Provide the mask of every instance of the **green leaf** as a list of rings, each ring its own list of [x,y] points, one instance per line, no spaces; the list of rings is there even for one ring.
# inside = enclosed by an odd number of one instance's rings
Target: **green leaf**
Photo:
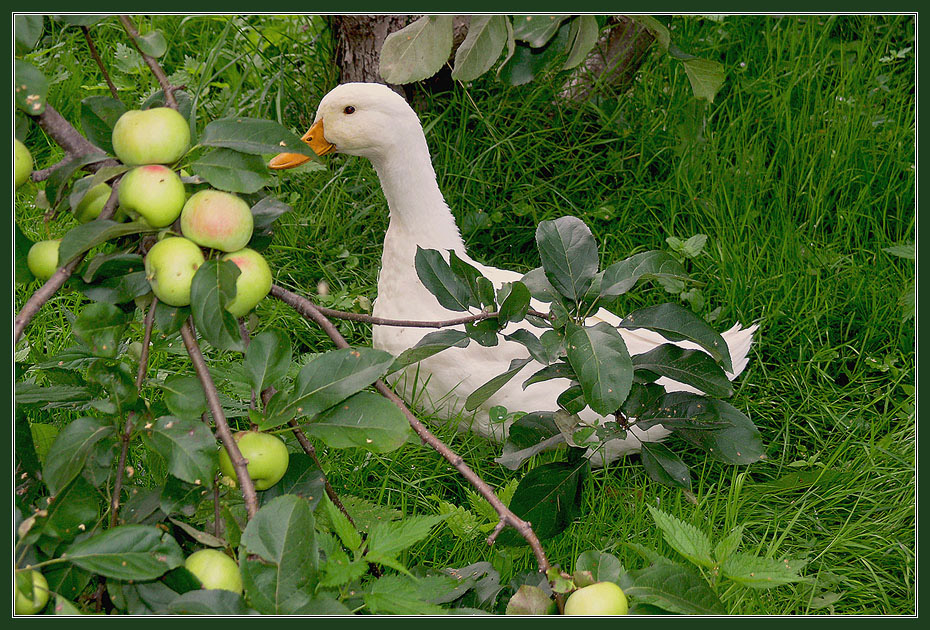
[[[263,332],[252,338],[245,352],[244,359],[244,366],[249,377],[250,384],[256,391],[260,391],[273,384],[286,375],[292,361],[291,339],[281,331],[272,330]]]
[[[893,255],[911,260],[916,260],[916,248],[915,244],[911,243],[909,244],[903,244],[882,248],[882,251]]]
[[[448,59],[451,53],[453,30],[453,15],[439,15],[437,16],[424,16],[400,30],[388,35],[385,39],[380,52],[379,73],[387,84],[402,84],[416,82],[427,78],[439,71]]]
[[[347,348],[330,351],[318,356],[302,368],[298,374],[293,391],[288,396],[270,400],[266,413],[267,419],[259,425],[261,430],[276,427],[296,416],[313,416],[369,386],[384,374],[393,362],[393,356],[386,352],[369,348]]]
[[[803,580],[797,573],[800,563],[791,561],[787,559],[779,560],[754,556],[746,553],[736,553],[729,556],[721,565],[721,571],[727,578],[744,585],[754,588],[765,589]]]
[[[670,34],[668,28],[655,18],[649,15],[635,14],[626,17],[647,29],[655,38],[663,52],[668,51],[670,43]]]
[[[48,84],[47,79],[41,71],[33,65],[20,59],[14,59],[14,75],[13,79],[14,91],[14,101],[19,108],[30,116],[38,116],[45,111]]]
[[[404,414],[395,404],[378,394],[370,392],[359,392],[331,408],[306,427],[307,431],[324,442],[331,448],[344,448],[359,447],[377,453],[385,453],[395,450],[404,444],[411,434],[411,428]]]
[[[534,48],[543,47],[553,36],[558,30],[561,23],[570,17],[566,15],[513,15],[513,28],[514,38],[525,42]]]
[[[701,350],[686,350],[674,344],[662,344],[648,352],[632,357],[634,372],[638,379],[651,381],[659,377],[667,377],[679,382],[692,386],[713,397],[731,397],[734,392],[732,385],[724,372],[709,354]]]
[[[230,192],[248,194],[256,192],[270,183],[272,179],[264,160],[258,155],[252,155],[228,148],[219,148],[205,154],[190,165],[191,170],[215,188]]]
[[[484,384],[479,387],[467,397],[464,407],[466,411],[472,411],[476,409],[505,385],[531,361],[531,357],[522,359],[513,359],[507,371],[494,377]]]
[[[255,615],[259,613],[246,605],[241,595],[231,591],[219,589],[205,590],[201,589],[187,592],[181,595],[169,603],[166,612],[177,615],[204,615],[227,616]]]
[[[197,419],[208,409],[203,387],[197,377],[185,375],[173,375],[166,378],[161,386],[164,396],[164,401],[171,414],[185,419]]]
[[[623,572],[623,568],[619,560],[614,555],[594,550],[590,550],[582,553],[575,562],[575,571],[589,571],[596,582],[604,581],[616,583]]]
[[[280,496],[287,494],[298,496],[307,502],[311,509],[315,509],[323,496],[326,478],[323,472],[310,456],[303,453],[290,453],[287,470],[281,480],[270,488],[260,493],[260,503],[263,505]]]
[[[470,304],[481,306],[491,309],[495,309],[495,303],[493,285],[475,267],[461,259],[454,251],[449,251],[449,265],[451,270],[467,287],[471,296]]]
[[[742,541],[744,525],[740,524],[730,532],[716,544],[713,553],[715,560],[719,563],[723,563],[737,551]]]
[[[88,298],[95,301],[111,304],[123,304],[149,293],[152,289],[143,270],[118,276],[109,277],[93,284],[88,284],[73,276],[70,280],[71,284]]]
[[[34,48],[42,34],[44,27],[44,15],[33,15],[20,14],[13,17],[14,42],[15,42],[16,53],[21,55],[30,52]]]
[[[630,356],[621,336],[614,327],[603,321],[591,327],[583,327],[570,324],[566,327],[566,350],[568,359],[583,390],[585,399],[590,407],[596,412],[602,415],[610,415],[617,411],[631,390],[633,370]]]
[[[105,15],[68,14],[66,15],[56,15],[52,16],[56,21],[75,26],[91,26],[109,17]]]
[[[515,44],[512,53],[510,52],[498,71],[499,78],[506,83],[516,86],[524,84],[528,82],[563,58],[569,41],[570,24],[566,22],[560,26],[555,36],[545,46],[534,48],[526,44],[520,43]]]
[[[470,340],[468,334],[459,330],[445,329],[431,332],[423,336],[417,344],[401,353],[393,363],[387,373],[390,373],[434,355],[450,347],[466,347]]]
[[[641,459],[646,471],[652,479],[665,485],[691,490],[691,480],[688,467],[678,456],[662,443],[642,442]]]
[[[693,58],[682,61],[694,94],[696,98],[705,100],[711,103],[723,84],[725,77],[723,65],[716,61],[698,58]]]
[[[711,543],[708,537],[694,526],[651,506],[647,506],[657,526],[662,530],[664,538],[669,545],[692,563],[709,568],[714,568],[715,562],[711,555]]]
[[[522,584],[509,600],[505,612],[506,615],[551,615],[556,613],[557,606],[555,601],[540,588],[529,584]]]
[[[44,511],[45,515],[38,520],[35,527],[32,531],[63,541],[71,541],[85,529],[89,530],[93,527],[100,515],[99,506],[99,493],[89,482],[79,475],[60,491]]]
[[[14,390],[14,397],[17,405],[43,405],[51,403],[76,402],[85,402],[89,400],[91,395],[88,387],[78,386],[52,386],[46,387],[37,385],[33,383],[16,383]]]
[[[510,322],[517,322],[523,320],[529,307],[531,295],[525,284],[519,281],[509,283],[505,283],[502,287],[500,294],[503,298],[500,305],[498,319],[503,324]]]
[[[428,249],[423,249],[418,246],[415,257],[415,268],[420,281],[437,299],[444,308],[455,311],[466,311],[471,307],[481,306],[473,297],[467,285],[454,272],[438,250]]]
[[[324,509],[326,510],[333,531],[337,534],[343,545],[351,551],[357,551],[361,546],[363,541],[360,534],[345,515],[335,506],[331,500],[327,497],[323,502]]]
[[[202,421],[177,418],[172,416],[163,416],[146,428],[143,434],[146,444],[165,459],[169,473],[182,480],[195,485],[202,485],[208,488],[212,486],[212,482],[217,463],[216,441],[211,431]]]
[[[367,606],[373,614],[420,615],[438,615],[447,614],[446,610],[435,604],[429,603],[422,599],[422,593],[416,581],[408,577],[396,575],[388,575],[380,578],[372,583],[370,592],[363,593],[363,598]]]
[[[666,252],[654,250],[636,254],[626,259],[613,264],[605,269],[601,284],[599,297],[605,299],[612,299],[626,293],[641,279],[671,278],[684,281],[689,279],[687,273],[678,261]]]
[[[598,41],[599,30],[596,17],[589,15],[575,16],[571,23],[571,30],[569,36],[570,44],[568,58],[561,69],[566,70],[573,68],[581,64]]]
[[[113,153],[112,138],[112,131],[118,119],[128,109],[122,102],[109,96],[97,95],[84,98],[81,102],[81,127],[88,140],[108,153]]]
[[[203,485],[197,486],[185,482],[169,474],[160,493],[156,493],[157,501],[149,513],[154,512],[155,509],[159,509],[167,515],[180,514],[189,517],[194,515],[206,492]],[[235,546],[233,538],[228,532],[227,537],[231,545]],[[139,515],[143,518],[148,515]]]
[[[652,424],[662,424],[671,429],[669,421],[679,420],[692,421],[683,423],[676,433],[695,445],[705,449],[716,459],[731,464],[746,464],[758,461],[764,457],[764,449],[759,431],[748,417],[731,405],[723,401],[683,392],[672,392],[663,397],[658,410],[644,415],[636,424],[644,428]],[[650,424],[642,424],[642,420],[649,420]],[[701,428],[701,423],[707,424]]]
[[[155,327],[165,335],[170,335],[178,332],[185,321],[187,321],[190,315],[190,311],[189,307],[174,307],[159,301],[156,306],[155,317]]]
[[[62,239],[59,249],[59,261],[62,266],[77,256],[102,243],[123,236],[156,231],[156,229],[140,222],[121,223],[111,220],[102,220],[98,219],[75,227],[68,231]]]
[[[552,448],[564,442],[564,438],[554,422],[554,412],[533,412],[524,415],[515,421],[509,428],[509,432],[501,457],[495,458],[495,462],[512,470],[516,470],[528,459],[541,452]]]
[[[69,563],[60,563],[46,567],[42,570],[49,584],[49,590],[61,596],[76,599],[84,590],[89,583],[92,576],[91,574]]]
[[[634,584],[624,590],[627,595],[643,603],[654,605],[672,613],[691,615],[722,615],[725,611],[723,605],[702,577],[689,568],[673,563],[660,560],[645,569],[629,572]]]
[[[167,50],[167,42],[163,34],[156,30],[139,36],[135,40],[141,52],[149,56],[157,59],[164,55]]]
[[[271,196],[266,196],[253,205],[251,209],[253,220],[253,235],[269,233],[272,226],[277,219],[282,215],[293,210],[292,207]]]
[[[200,139],[200,144],[204,146],[232,149],[239,152],[257,155],[287,152],[300,154],[316,159],[316,154],[300,138],[278,123],[270,120],[241,117],[231,117],[214,120],[207,124]]]
[[[386,558],[394,558],[397,554],[429,536],[433,527],[444,519],[445,515],[421,515],[408,517],[401,521],[385,522],[378,522],[370,527],[367,542],[369,560],[379,562]]]
[[[86,379],[88,383],[95,385],[104,390],[107,400],[115,405],[119,415],[123,415],[124,411],[138,399],[138,391],[135,384],[135,378],[125,364],[119,363],[114,364],[110,361],[100,359],[93,362],[87,370]]]
[[[453,68],[451,75],[454,80],[465,82],[472,81],[486,72],[491,68],[500,56],[507,38],[506,16],[501,15],[471,15],[467,35],[456,51]]]
[[[83,614],[80,609],[71,602],[61,596],[56,594],[55,603],[53,609],[56,615],[78,616]]]
[[[563,362],[559,362],[545,367],[541,369],[529,377],[521,386],[525,389],[532,384],[558,378],[563,378],[574,379],[576,375],[571,365]]]
[[[263,614],[294,614],[310,602],[318,576],[318,553],[313,514],[307,502],[293,495],[283,495],[264,505],[251,520],[242,535],[240,543],[240,567],[247,596],[255,608]]]
[[[115,305],[104,303],[95,303],[87,306],[73,322],[73,333],[79,339],[97,356],[112,358],[116,356],[119,350],[119,343],[129,322],[126,314]]]
[[[666,303],[637,310],[630,314],[621,322],[620,327],[628,329],[645,328],[657,332],[672,342],[686,340],[691,341],[702,347],[728,371],[733,369],[728,346],[721,336],[706,323],[703,319],[684,307],[673,303]]]
[[[552,221],[543,221],[539,223],[536,233],[536,239],[542,263],[546,276],[551,283],[562,295],[571,300],[578,300],[584,295],[598,269],[598,256],[597,247],[590,229],[578,217],[566,216]]]
[[[213,535],[195,528],[189,524],[173,517],[169,517],[169,521],[193,538],[198,544],[214,548],[223,548],[227,545],[226,541]]]
[[[244,345],[236,318],[225,307],[234,299],[236,292],[236,284],[240,271],[237,265],[231,261],[213,259],[207,261],[200,266],[194,276],[191,287],[191,310],[197,330],[214,347],[225,350],[245,351]]]
[[[580,511],[583,485],[587,464],[574,464],[566,462],[552,462],[532,469],[522,479],[508,507],[519,517],[530,522],[538,538],[542,540],[553,537],[567,528]],[[523,538],[512,529],[503,531],[499,539],[504,544],[526,544]]]
[[[46,181],[45,192],[46,199],[51,207],[57,208],[62,199],[68,183],[73,175],[84,166],[109,159],[105,154],[96,152],[76,156],[66,160],[50,174]],[[71,258],[60,257],[62,264]]]
[[[106,577],[127,580],[151,580],[159,577],[167,571],[183,564],[184,560],[183,552],[173,537],[155,527],[142,525],[121,525],[70,546],[62,556],[73,564]]]
[[[548,364],[549,358],[546,353],[541,342],[533,333],[526,329],[521,328],[516,330],[511,335],[504,335],[504,339],[519,343],[524,346],[535,360],[544,365]]]

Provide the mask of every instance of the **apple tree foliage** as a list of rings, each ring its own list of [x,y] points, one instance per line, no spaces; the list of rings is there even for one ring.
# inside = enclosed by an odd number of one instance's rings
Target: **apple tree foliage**
[[[689,566],[644,550],[649,567],[627,572],[615,557],[590,550],[577,559],[573,576],[552,568],[547,575],[531,571],[502,586],[499,571],[486,561],[459,568],[413,566],[406,551],[432,534],[442,521],[460,535],[493,530],[498,516],[488,502],[466,488],[473,511],[447,504],[436,514],[409,516],[347,496],[343,512],[327,494],[326,479],[313,452],[292,452],[282,481],[257,494],[257,511],[250,515],[239,490],[218,476],[218,426],[214,401],[232,424],[285,434],[297,427],[328,448],[389,453],[413,441],[410,424],[399,407],[371,391],[372,384],[385,375],[452,346],[497,345],[507,324],[526,320],[544,330],[539,336],[523,330],[505,337],[524,346],[528,354],[469,396],[465,407],[475,410],[533,358],[543,365],[524,385],[558,377],[570,379],[557,411],[494,409],[498,421],[515,420],[498,462],[514,471],[540,451],[561,447],[566,457],[532,469],[501,493],[515,514],[531,522],[540,540],[559,534],[577,515],[589,450],[637,425],[662,424],[689,443],[729,463],[746,464],[762,457],[761,438],[749,418],[723,400],[734,393],[723,371],[732,367],[722,339],[702,320],[680,306],[664,303],[631,313],[623,327],[652,329],[671,341],[687,339],[708,352],[690,351],[668,344],[632,358],[615,328],[586,322],[586,316],[647,280],[688,278],[678,261],[661,251],[643,252],[599,270],[598,248],[583,221],[567,217],[539,224],[536,237],[542,266],[496,291],[478,271],[452,254],[419,249],[415,264],[421,280],[441,304],[455,311],[487,315],[459,329],[437,330],[398,357],[367,347],[340,348],[314,355],[294,346],[285,330],[268,329],[248,339],[226,307],[235,299],[238,268],[213,251],[193,276],[190,307],[152,306],[142,258],[160,232],[142,221],[92,220],[70,228],[61,240],[58,267],[74,267],[63,287],[84,296],[77,313],[68,313],[72,343],[52,357],[19,343],[15,356],[15,553],[18,583],[29,597],[25,567],[40,568],[53,595],[47,613],[75,614],[101,610],[129,614],[439,614],[456,607],[465,612],[548,612],[553,592],[565,594],[594,581],[614,581],[631,595],[633,610],[715,613],[724,610],[713,588]],[[201,121],[193,94],[180,90],[172,94],[192,133],[192,149],[170,168],[192,172],[182,178],[188,193],[208,188],[235,193],[248,202],[255,226],[248,248],[268,248],[273,222],[292,208],[264,190],[273,179],[265,164],[266,156],[283,151],[313,155],[295,134],[274,121],[240,117]],[[102,183],[117,185],[129,168],[114,158],[110,133],[126,106],[111,96],[92,95],[81,100],[79,123],[85,138],[36,188],[52,216],[77,208],[88,190]],[[784,565],[737,551],[741,530],[713,546],[702,532],[657,511],[652,514],[671,546],[690,562],[748,586],[765,587],[798,579]],[[524,45],[539,48],[556,36],[579,45],[591,41],[591,19],[561,17],[539,33],[502,17],[473,22],[466,48],[456,52],[457,72],[478,76],[497,61],[478,47],[510,47],[510,60]],[[18,138],[48,110],[48,77],[27,59],[50,19],[77,29],[116,23],[114,16],[25,16],[15,17],[14,97]],[[151,373],[134,322],[150,320],[152,351],[184,354],[180,330],[191,321],[199,343],[207,349],[208,378],[185,366],[173,373]],[[203,589],[184,565],[185,556],[200,548],[220,549],[238,561],[245,594]],[[689,469],[670,447],[654,443],[643,449],[644,470],[657,482],[689,489]],[[31,244],[14,220],[15,281],[39,286],[24,263]],[[165,37],[153,31],[130,37],[141,52],[156,61],[165,51]],[[663,375],[693,385],[709,395],[666,394],[653,382]],[[426,41],[446,40],[444,17],[418,22]],[[587,406],[614,421],[588,424],[577,415]],[[126,466],[126,450],[145,452],[146,470]],[[513,530],[504,529],[498,545],[526,544]],[[142,109],[167,105],[162,90],[149,97]],[[63,413],[74,419],[62,425],[37,419]],[[544,315],[529,308],[531,297],[547,306]]]

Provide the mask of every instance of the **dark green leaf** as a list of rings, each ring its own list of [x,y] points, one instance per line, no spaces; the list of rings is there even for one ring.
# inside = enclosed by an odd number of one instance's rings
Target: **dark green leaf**
[[[50,492],[54,496],[76,477],[84,467],[89,457],[91,457],[98,442],[111,437],[114,433],[114,427],[94,418],[85,417],[74,420],[59,433],[48,453],[43,473],[43,478]]]
[[[415,258],[415,266],[417,274],[421,282],[437,299],[444,308],[455,311],[466,311],[471,307],[479,307],[467,285],[456,275],[438,250],[428,249],[423,249],[418,246]]]
[[[44,26],[44,16],[32,14],[19,14],[13,16],[14,43],[15,42],[16,53],[21,55],[30,52],[35,46],[42,34]]]
[[[119,345],[128,322],[126,314],[113,304],[95,303],[87,306],[75,320],[73,324],[74,335],[79,339],[97,356],[112,358],[116,356],[119,349]]]
[[[250,384],[256,391],[260,391],[273,384],[286,375],[292,361],[292,354],[290,338],[281,331],[273,330],[263,332],[251,339],[244,356],[244,365],[249,377]]]
[[[289,614],[297,612],[311,601],[318,576],[318,553],[312,512],[308,503],[295,495],[284,495],[265,504],[251,520],[242,535],[240,550],[240,567],[247,596],[255,608],[263,614]]]
[[[108,96],[98,95],[84,98],[81,102],[81,127],[88,140],[108,153],[113,153],[112,138],[112,130],[119,118],[127,109],[122,102]]]
[[[73,276],[70,280],[71,284],[88,298],[95,301],[111,304],[122,304],[149,293],[152,289],[143,270],[118,276],[107,277],[93,284],[89,284]]]
[[[571,414],[576,414],[585,408],[587,404],[584,397],[584,392],[580,385],[573,385],[561,393],[557,399],[557,403],[560,408]]]
[[[633,582],[632,586],[623,590],[628,596],[645,603],[654,605],[673,613],[691,615],[720,615],[725,613],[723,605],[701,576],[689,568],[665,561],[659,561],[644,569],[630,572]]]
[[[500,304],[498,319],[503,325],[510,321],[515,322],[523,320],[528,309],[531,296],[527,287],[521,281],[516,281],[512,283],[506,283],[502,288],[502,294],[506,292]]]
[[[162,386],[164,401],[170,413],[181,418],[192,419],[200,418],[207,408],[206,398],[200,380],[193,376],[185,375],[173,375],[166,378]]]
[[[472,81],[489,70],[500,56],[507,38],[506,16],[501,15],[471,15],[467,35],[456,51],[451,77],[455,80],[465,82]]]
[[[163,416],[146,428],[143,434],[146,444],[165,459],[169,473],[189,483],[211,487],[217,460],[216,440],[208,427],[200,420],[181,419],[171,416]]]
[[[257,155],[266,154],[275,154],[283,152],[297,153],[316,159],[316,154],[297,136],[276,122],[269,120],[238,117],[217,119],[207,124],[200,139],[200,145],[231,149],[239,152]]]
[[[348,348],[330,351],[315,358],[302,368],[298,375],[293,391],[288,396],[274,399],[269,402],[266,421],[260,424],[261,431],[275,427],[295,416],[313,416],[369,386],[384,374],[393,361],[393,357],[388,353],[370,348]]]
[[[714,426],[706,431],[687,427],[678,430],[677,434],[690,442],[708,451],[712,456],[721,461],[733,464],[748,464],[764,458],[764,449],[760,433],[750,419],[737,409],[726,402],[686,393],[676,392],[667,395],[663,400],[663,406],[668,414],[684,418],[695,418],[706,422],[723,423],[723,426]]]
[[[646,471],[652,479],[662,484],[687,490],[691,490],[691,480],[688,467],[678,456],[662,443],[654,442],[642,442],[641,459]]]
[[[566,15],[513,15],[513,34],[515,39],[525,42],[534,48],[543,47],[553,36],[558,30],[561,23],[570,17]]]
[[[17,405],[43,405],[51,403],[76,402],[84,402],[90,400],[91,395],[88,387],[78,386],[52,386],[46,387],[37,385],[33,383],[16,383],[14,390],[14,397]]]
[[[546,276],[550,282],[562,295],[571,300],[578,300],[583,296],[595,275],[598,267],[598,256],[597,247],[590,229],[578,217],[567,216],[551,221],[543,221],[539,223],[536,233],[536,239],[542,263]]]
[[[106,155],[101,152],[81,155],[68,159],[51,173],[46,181],[45,192],[46,198],[51,207],[56,208],[62,199],[68,183],[73,175],[84,166],[108,159]],[[61,257],[62,264],[71,258]]]
[[[732,385],[724,372],[709,354],[701,350],[686,350],[674,344],[663,344],[647,352],[632,357],[633,368],[638,379],[651,381],[662,376],[692,386],[713,397],[731,397],[734,392]],[[644,378],[643,371],[649,377]]]
[[[307,432],[319,438],[331,448],[343,448],[358,447],[377,453],[383,453],[395,450],[406,442],[411,433],[411,428],[404,414],[395,404],[378,394],[370,392],[360,392],[334,406],[307,426]]]
[[[548,364],[549,359],[539,339],[533,333],[526,329],[521,328],[516,330],[511,335],[504,335],[505,340],[516,342],[524,346],[535,360],[544,365]]]
[[[128,580],[149,580],[157,578],[167,571],[183,564],[184,560],[183,553],[174,538],[155,527],[142,525],[123,525],[108,530],[89,539],[71,545],[63,555],[72,563],[86,570],[94,572],[109,578]]]
[[[606,299],[613,299],[629,291],[640,279],[671,278],[684,281],[689,279],[687,273],[678,261],[669,254],[662,251],[646,251],[634,255],[626,259],[613,264],[605,269],[601,284],[599,297]]]
[[[201,615],[224,616],[257,615],[258,612],[248,607],[240,594],[231,591],[219,589],[201,590],[190,591],[181,595],[170,602],[167,607],[166,612],[178,615]]]
[[[521,481],[508,507],[519,517],[532,523],[533,530],[540,539],[548,539],[563,531],[577,515],[581,506],[582,486],[587,464],[573,464],[566,462],[553,462],[536,467],[529,471]],[[526,544],[523,538],[513,530],[504,530],[498,540],[504,544]]]
[[[701,346],[729,372],[733,369],[727,344],[720,335],[709,326],[703,319],[684,307],[673,303],[666,303],[655,306],[646,307],[633,312],[621,322],[620,327],[628,329],[645,328],[657,332],[670,341],[689,340]]]
[[[438,15],[436,16],[424,16],[400,30],[389,34],[385,39],[380,52],[380,61],[379,74],[386,83],[395,84],[411,83],[428,78],[440,70],[449,58],[451,52],[453,31],[453,15]]]
[[[56,593],[60,596],[76,599],[90,582],[92,574],[68,563],[61,563],[51,565],[42,570],[47,579],[50,591]]]
[[[464,325],[465,331],[471,339],[475,340],[481,345],[487,347],[492,347],[497,345],[499,341],[498,336],[499,325],[496,318],[489,318],[474,322],[469,322]]]
[[[509,599],[505,612],[506,615],[525,615],[529,616],[544,615],[551,615],[556,613],[557,603],[539,587],[527,584],[524,584],[519,587],[514,595]]]
[[[286,494],[295,495],[307,501],[311,509],[315,509],[323,495],[326,478],[323,472],[310,456],[302,453],[290,453],[288,463],[288,468],[281,480],[270,488],[260,493],[260,501],[263,505],[278,497]]]
[[[472,411],[476,409],[505,385],[531,361],[531,357],[522,359],[513,359],[507,371],[494,377],[478,388],[467,397],[464,407],[467,411]]]
[[[575,373],[571,365],[563,362],[559,362],[545,367],[541,369],[529,377],[522,385],[524,390],[530,385],[540,382],[557,378],[562,378],[575,379]]]
[[[226,541],[206,532],[197,529],[191,525],[185,522],[169,516],[169,521],[179,528],[185,533],[190,536],[199,544],[207,547],[218,548],[224,548],[226,545]],[[198,583],[195,588],[200,588],[199,580],[194,575],[190,574],[192,580]],[[174,570],[177,572],[187,570],[182,568]]]
[[[191,287],[191,310],[197,330],[214,347],[226,350],[244,351],[244,345],[236,318],[225,307],[234,299],[236,292],[236,282],[241,271],[234,262],[215,259],[207,261],[200,266],[194,276]]]
[[[190,311],[189,307],[174,307],[159,301],[156,306],[155,317],[155,327],[166,336],[178,332],[185,321],[187,321],[190,315]]]
[[[271,176],[263,159],[257,155],[252,155],[228,148],[219,148],[207,153],[191,164],[191,170],[215,188],[230,192],[247,194],[256,192],[271,182]]]
[[[274,222],[283,214],[292,211],[292,207],[284,203],[271,196],[267,196],[258,201],[251,209],[253,217],[253,234],[269,233]]]
[[[193,516],[199,504],[207,491],[203,485],[196,486],[182,481],[169,474],[160,493],[156,492],[155,508],[159,508],[165,515],[180,514],[188,517]],[[232,540],[227,534],[227,539]]]
[[[445,329],[431,332],[423,336],[417,344],[401,353],[394,362],[388,372],[390,373],[434,355],[450,347],[466,347],[471,339],[465,332],[452,329]]]
[[[45,515],[39,519],[33,531],[63,541],[71,541],[84,530],[90,530],[94,525],[99,517],[99,493],[91,484],[79,475],[59,492],[44,511]]]
[[[154,231],[156,229],[140,222],[121,223],[111,220],[102,220],[98,219],[75,227],[68,231],[62,239],[59,249],[59,262],[63,265],[77,256],[102,243],[115,238],[128,235]]]
[[[138,398],[138,391],[135,384],[135,377],[130,372],[128,367],[121,363],[113,364],[109,361],[100,359],[93,362],[88,369],[86,375],[87,382],[102,388],[106,394],[106,398],[116,406],[120,415]]]
[[[499,78],[506,83],[516,86],[524,84],[532,80],[538,75],[564,57],[569,40],[569,35],[571,30],[570,23],[562,23],[555,36],[545,46],[538,48],[533,48],[527,44],[517,43],[498,71]]]
[[[46,98],[48,90],[48,82],[43,73],[33,65],[20,59],[14,59],[14,75],[13,79],[14,89],[14,99],[17,106],[29,116],[38,116],[44,112],[46,104]]]
[[[629,393],[632,383],[632,362],[622,338],[614,327],[603,321],[591,327],[583,327],[569,324],[566,329],[566,350],[568,359],[584,392],[585,400],[594,411],[602,415],[609,415],[618,410]]]
[[[489,309],[494,309],[495,305],[493,285],[475,267],[461,259],[454,251],[450,251],[449,258],[449,265],[451,270],[467,287],[471,296],[470,304],[475,305],[481,305]]]

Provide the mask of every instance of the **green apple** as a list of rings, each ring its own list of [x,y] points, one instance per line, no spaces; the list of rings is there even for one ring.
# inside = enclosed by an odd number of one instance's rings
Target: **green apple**
[[[31,598],[20,591],[17,584],[15,599],[15,613],[19,615],[33,615],[41,611],[46,605],[49,599],[49,594],[48,583],[45,577],[38,570],[30,569],[24,572],[28,580],[31,576],[32,584],[32,594]]]
[[[168,237],[158,242],[149,250],[144,262],[146,277],[156,297],[161,301],[172,306],[185,306],[189,304],[192,280],[197,270],[205,261],[202,251],[198,245],[183,237]]]
[[[153,227],[165,227],[170,225],[179,217],[185,201],[185,188],[179,176],[167,167],[159,165],[148,165],[138,167],[128,172],[121,181],[118,196],[120,205],[125,211],[139,216]]]
[[[14,181],[16,189],[29,180],[33,170],[34,162],[30,151],[21,141],[14,139]]]
[[[255,431],[241,431],[233,435],[243,456],[247,461],[247,469],[257,491],[266,490],[278,482],[282,478],[288,467],[289,455],[284,442],[279,438],[271,434]],[[234,467],[225,448],[221,447],[219,455],[219,467],[221,472],[232,480],[237,479]]]
[[[628,601],[624,592],[619,586],[611,582],[598,582],[572,592],[565,603],[564,610],[564,615],[589,615],[593,616],[610,615],[626,615],[628,611]]]
[[[110,186],[105,182],[89,188],[74,209],[74,218],[83,224],[97,218],[102,210],[112,191]]]
[[[270,267],[262,255],[248,247],[225,255],[221,260],[229,260],[235,263],[241,271],[236,282],[236,294],[234,299],[225,308],[236,317],[242,317],[251,310],[269,293],[272,283],[272,276]]]
[[[216,190],[202,190],[192,195],[185,204],[181,213],[181,229],[184,236],[205,247],[209,247],[227,252],[232,252],[242,249],[251,239],[253,228],[253,217],[249,206],[244,200],[233,194]]]
[[[55,272],[58,269],[59,247],[61,239],[52,239],[35,242],[31,247],[27,255],[27,265],[31,273],[40,280],[44,281],[49,279]]]
[[[186,153],[190,145],[190,129],[188,123],[180,113],[168,107],[158,107],[146,110],[130,110],[121,115],[114,126],[111,139],[115,154],[125,165],[164,164],[174,163]]]
[[[241,594],[243,590],[243,584],[239,568],[235,560],[221,551],[213,549],[202,549],[188,556],[185,562],[185,567],[199,579],[205,589],[219,589],[226,590]]]

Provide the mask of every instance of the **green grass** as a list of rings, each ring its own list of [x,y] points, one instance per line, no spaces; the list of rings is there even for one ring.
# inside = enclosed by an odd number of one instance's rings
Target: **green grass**
[[[881,249],[915,240],[914,55],[884,62],[883,58],[914,44],[914,22],[907,17],[741,17],[723,20],[674,19],[673,37],[683,50],[725,63],[727,82],[709,109],[696,108],[681,64],[660,53],[649,56],[631,90],[579,106],[558,101],[554,82],[507,88],[489,77],[439,94],[420,93],[417,99],[442,189],[477,260],[524,271],[538,265],[533,232],[538,221],[572,213],[592,226],[605,265],[642,250],[664,248],[668,236],[709,235],[704,253],[689,264],[706,297],[705,313],[721,307],[714,326],[760,322],[749,368],[739,379],[734,403],[757,424],[767,445],[767,460],[747,467],[724,466],[685,448],[694,479],[694,500],[648,480],[635,456],[593,472],[585,483],[583,512],[566,532],[544,543],[550,559],[566,568],[587,548],[611,550],[631,569],[644,562],[625,542],[635,541],[672,555],[644,507],[656,505],[718,538],[740,523],[746,526],[744,547],[768,556],[804,559],[808,582],[764,591],[736,589],[721,592],[730,612],[752,614],[913,614],[916,609],[914,321],[904,321],[897,301],[914,272],[912,264]],[[281,219],[268,255],[279,284],[311,294],[326,280],[332,303],[349,307],[357,296],[374,297],[387,208],[372,168],[357,158],[334,157],[323,172],[281,175],[276,193],[296,209]],[[280,24],[270,17],[237,20],[227,33],[215,69],[234,63],[207,82],[214,86],[204,101],[204,120],[232,113],[270,117],[303,132],[324,92],[336,82],[324,32],[312,47],[298,43],[305,19],[279,31],[281,39],[257,53],[249,47],[258,27]],[[336,490],[411,513],[435,512],[437,499],[467,505],[461,479],[440,457],[413,443],[389,455],[327,451],[324,464]],[[509,577],[535,564],[522,550],[489,548],[481,539],[461,541],[445,529],[410,553],[407,562],[456,567],[489,558]],[[176,71],[186,56],[207,60],[226,21],[165,16],[156,21],[173,42],[166,65]],[[46,306],[26,332],[35,354],[53,354],[68,344],[69,314],[81,306],[67,293]],[[258,306],[259,328],[284,328],[302,353],[331,348],[323,334],[278,303],[268,300]],[[484,478],[497,487],[517,475],[493,463],[500,447],[442,428],[436,430]],[[67,63],[71,75],[52,85],[51,100],[70,120],[77,120],[79,95],[105,92],[94,67]],[[43,223],[40,212],[27,207],[21,227],[31,237],[62,234],[71,220]],[[617,312],[670,299],[658,286],[616,303]],[[184,360],[162,345],[152,357],[152,372],[186,369]],[[62,33],[59,54],[84,58],[79,37]],[[371,343],[368,327],[347,323],[340,326],[353,344]],[[119,33],[104,31],[97,42],[105,56],[114,52]],[[41,162],[55,158],[52,148],[35,151]],[[49,143],[34,129],[32,147]],[[19,305],[34,287],[17,289]]]

